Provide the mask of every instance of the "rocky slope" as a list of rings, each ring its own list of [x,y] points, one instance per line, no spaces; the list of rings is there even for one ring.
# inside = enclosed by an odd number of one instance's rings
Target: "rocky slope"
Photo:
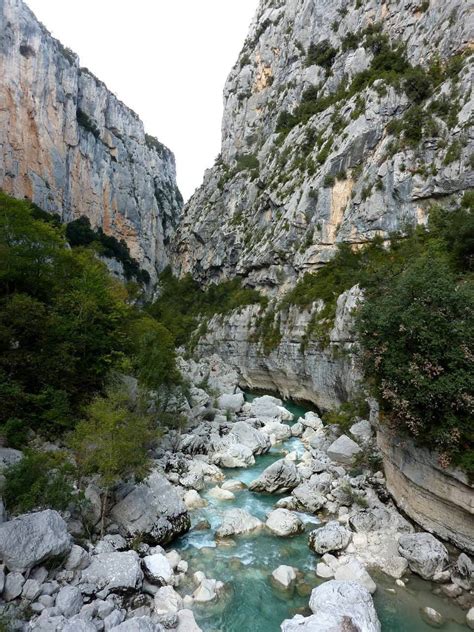
[[[449,1],[393,0],[381,3],[374,0],[262,0],[239,58],[230,75],[224,90],[225,109],[222,128],[222,153],[187,206],[177,239],[176,268],[207,282],[237,275],[269,292],[281,292],[306,270],[315,270],[332,256],[338,242],[363,243],[378,235],[385,237],[409,224],[425,221],[429,207],[436,201],[447,205],[459,199],[459,194],[474,183],[470,157],[472,153],[472,132],[468,131],[472,105],[469,57],[460,55],[470,49],[473,21],[470,5],[462,0]],[[412,67],[422,67],[407,86]],[[436,80],[425,92],[426,75]]]
[[[0,90],[0,188],[17,197],[27,197],[46,210],[59,213],[65,222],[85,214],[94,227],[102,227],[105,232],[126,241],[132,255],[152,277],[167,264],[166,246],[179,218],[182,202],[176,183],[174,154],[155,139],[146,135],[140,118],[121,102],[88,70],[80,67],[78,57],[54,38],[36,18],[22,0],[0,0],[0,74],[2,78]]]

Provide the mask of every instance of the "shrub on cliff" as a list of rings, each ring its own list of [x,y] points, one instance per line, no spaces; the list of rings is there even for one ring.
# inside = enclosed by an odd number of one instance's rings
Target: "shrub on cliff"
[[[457,462],[467,469],[472,468],[474,437],[472,423],[474,412],[472,365],[474,354],[474,287],[467,271],[472,255],[472,236],[467,227],[472,225],[472,215],[459,211],[452,214],[435,213],[431,225],[431,232],[425,236],[421,246],[413,250],[410,256],[399,257],[394,267],[388,259],[366,283],[366,299],[357,316],[359,337],[363,350],[363,361],[365,372],[382,404],[383,415],[387,423],[414,436],[419,443],[440,452],[443,463]],[[465,228],[455,235],[453,229],[459,223]],[[406,252],[414,238],[412,237],[402,248]]]

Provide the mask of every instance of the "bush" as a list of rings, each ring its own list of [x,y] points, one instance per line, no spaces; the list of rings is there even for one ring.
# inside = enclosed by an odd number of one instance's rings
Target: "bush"
[[[326,40],[317,44],[312,43],[309,48],[307,53],[306,64],[307,66],[318,65],[326,69],[327,73],[331,68],[338,51],[330,45],[329,41]]]
[[[473,438],[472,419],[474,408],[472,401],[472,369],[470,357],[474,343],[474,291],[470,282],[459,283],[445,258],[433,247],[432,251],[408,261],[398,276],[391,275],[390,286],[385,285],[370,290],[358,318],[358,332],[364,351],[365,374],[373,381],[377,394],[381,399],[387,419],[399,430],[404,429],[415,437],[419,442],[443,453],[445,463],[468,450]]]
[[[6,469],[5,474],[4,500],[8,511],[15,514],[47,508],[51,508],[59,510],[65,510],[73,502],[75,497],[73,485],[75,467],[68,461],[65,452],[38,452],[27,450],[20,461]]]

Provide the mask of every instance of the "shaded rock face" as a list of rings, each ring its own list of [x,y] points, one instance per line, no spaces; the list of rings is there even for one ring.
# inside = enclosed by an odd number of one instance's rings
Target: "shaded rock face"
[[[380,426],[377,435],[377,441],[384,458],[384,466],[387,488],[399,506],[407,515],[424,528],[451,542],[463,550],[474,553],[474,500],[473,485],[466,474],[454,468],[443,468],[439,465],[436,454],[415,446],[409,438],[393,436]]]
[[[351,352],[355,342],[352,331],[353,323],[352,310],[361,295],[358,285],[339,296],[334,327],[330,335],[331,342],[328,348],[324,348],[316,341],[306,340],[306,335],[312,316],[319,307],[314,303],[308,310],[300,311],[294,306],[281,314],[280,328],[281,340],[274,350],[264,354],[260,341],[256,340],[257,326],[260,310],[259,306],[250,306],[233,313],[225,319],[215,317],[208,323],[207,332],[199,341],[197,350],[200,355],[205,356],[216,353],[230,365],[240,370],[242,386],[249,388],[276,391],[283,396],[312,402],[321,409],[331,409],[352,398],[357,392],[361,379],[361,375],[355,355]]]
[[[2,35],[0,52],[0,187],[15,197],[27,197],[45,210],[58,213],[65,222],[85,214],[94,227],[102,227],[106,233],[125,240],[132,255],[152,277],[167,264],[166,244],[173,232],[181,211],[182,199],[176,185],[175,163],[173,154],[154,138],[146,137],[141,120],[85,68],[80,68],[78,57],[55,40],[21,0],[0,0],[0,28]]]
[[[225,86],[221,154],[214,167],[206,172],[202,186],[188,203],[176,242],[176,268],[206,282],[238,275],[273,294],[289,286],[303,271],[316,269],[329,260],[339,242],[363,243],[377,235],[385,236],[409,223],[425,222],[428,206],[436,199],[457,195],[474,183],[469,161],[471,149],[463,128],[472,110],[469,72],[460,73],[456,123],[448,125],[436,118],[440,131],[426,131],[416,151],[389,145],[395,138],[387,123],[402,116],[414,102],[400,89],[379,90],[377,85],[323,107],[319,113],[295,126],[284,140],[278,138],[278,118],[283,110],[293,115],[307,88],[314,88],[319,100],[350,84],[355,75],[370,67],[374,54],[369,45],[361,41],[347,47],[347,36],[358,38],[369,25],[380,24],[392,43],[406,45],[406,57],[413,66],[420,64],[428,67],[436,54],[443,61],[468,47],[473,20],[465,1],[431,2],[425,11],[416,1],[382,3],[375,0],[335,3],[330,0],[261,0],[246,42]],[[324,41],[336,51],[328,73],[322,65],[308,63],[308,48]],[[446,159],[448,146],[462,138],[463,147],[457,160]],[[453,94],[451,81],[446,81],[430,100]],[[336,181],[327,178],[342,174]]]

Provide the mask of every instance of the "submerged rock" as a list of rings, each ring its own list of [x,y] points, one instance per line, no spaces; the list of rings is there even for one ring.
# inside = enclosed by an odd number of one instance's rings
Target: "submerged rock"
[[[259,477],[248,486],[251,491],[274,493],[284,493],[296,487],[300,481],[300,475],[295,465],[291,462],[285,459],[280,459],[265,469]]]
[[[272,577],[275,582],[283,588],[288,589],[295,581],[297,576],[296,573],[296,569],[293,567],[285,565],[281,565],[276,569],[272,572]]]
[[[72,540],[67,530],[67,525],[58,512],[49,509],[36,513],[26,514],[0,525],[0,557],[10,571],[24,572],[46,560],[65,555],[71,550]]]

